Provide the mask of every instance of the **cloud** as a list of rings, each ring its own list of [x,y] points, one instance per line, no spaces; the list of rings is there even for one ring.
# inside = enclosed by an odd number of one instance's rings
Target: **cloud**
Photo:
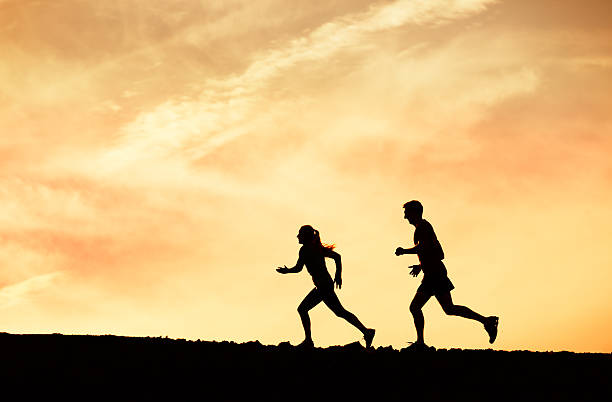
[[[550,300],[576,289],[599,289],[591,282],[610,283],[606,276],[610,192],[610,125],[609,32],[576,31],[587,24],[560,25],[546,13],[557,2],[429,1],[367,1],[299,2],[289,7],[281,0],[214,2],[104,2],[60,0],[54,3],[13,1],[13,12],[0,14],[5,26],[0,42],[7,50],[0,67],[0,123],[5,134],[0,140],[0,265],[3,284],[31,284],[1,292],[7,326],[16,330],[132,331],[248,338],[260,332],[274,343],[280,330],[300,336],[299,322],[285,305],[312,284],[306,274],[294,279],[278,278],[273,267],[295,259],[295,230],[305,222],[319,227],[326,239],[339,244],[347,270],[346,302],[358,312],[380,318],[380,327],[397,328],[387,341],[403,339],[391,309],[408,287],[388,246],[406,240],[409,228],[401,221],[401,203],[410,198],[422,199],[451,259],[459,289],[489,308],[506,304],[509,319],[520,317],[520,309],[507,303],[517,292],[530,290],[526,276],[546,280],[555,268],[554,288],[538,296]],[[607,292],[596,290],[591,300],[578,302],[573,317],[606,299]],[[577,265],[596,267],[580,282],[565,283]],[[561,245],[589,251],[572,257],[552,257]],[[388,299],[358,296],[383,290]],[[278,317],[278,327],[267,325],[270,316]],[[336,343],[338,335],[327,327],[327,333]],[[442,333],[454,331],[450,320]],[[476,276],[492,280],[483,286]],[[570,321],[562,311],[559,320]]]
[[[390,4],[373,7],[366,12],[342,17],[321,26],[306,35],[294,39],[287,43],[260,54],[242,74],[218,79],[209,79],[203,85],[205,89],[196,100],[171,99],[140,115],[132,122],[121,129],[122,137],[120,144],[105,157],[104,165],[118,167],[133,163],[140,159],[163,158],[187,147],[190,156],[195,159],[203,157],[226,142],[250,132],[251,121],[257,122],[260,111],[256,106],[266,98],[266,87],[271,79],[302,63],[315,63],[329,58],[341,50],[353,47],[361,47],[366,35],[410,24],[438,24],[465,17],[483,11],[492,1],[397,1]]]
[[[59,272],[52,272],[46,274],[34,276],[17,283],[0,288],[0,308],[7,308],[23,302],[40,292],[52,286],[54,282],[63,273]]]

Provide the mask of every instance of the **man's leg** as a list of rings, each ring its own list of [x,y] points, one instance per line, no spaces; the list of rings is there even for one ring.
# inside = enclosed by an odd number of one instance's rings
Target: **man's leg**
[[[415,343],[420,344],[424,344],[424,317],[422,311],[423,306],[427,303],[431,296],[428,292],[425,292],[417,290],[417,291],[410,305],[410,312],[412,313],[417,334],[417,339]]]
[[[485,317],[464,306],[453,304],[452,297],[450,291],[444,292],[438,292],[435,296],[442,308],[444,312],[448,315],[453,315],[462,317],[478,321],[484,324],[486,319]]]
[[[450,315],[454,315],[465,318],[469,318],[471,320],[475,320],[484,324],[486,320],[486,318],[472,310],[464,306],[460,306],[453,303],[453,298],[450,293],[450,291],[445,292],[440,292],[436,293],[436,299],[438,299],[438,302],[446,314]]]
[[[497,335],[498,321],[498,317],[494,316],[485,317],[464,306],[454,304],[449,290],[445,292],[438,292],[435,296],[446,314],[458,316],[478,321],[482,323],[489,336],[489,342],[492,343],[495,341]]]
[[[318,289],[314,288],[311,292],[310,291],[300,304],[297,309],[301,319],[305,334],[305,339],[304,343],[312,343],[311,330],[311,324],[308,312],[322,301],[322,298]]]

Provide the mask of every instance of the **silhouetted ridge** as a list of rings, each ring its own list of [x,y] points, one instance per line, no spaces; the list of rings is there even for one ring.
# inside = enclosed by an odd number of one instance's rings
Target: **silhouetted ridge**
[[[286,342],[275,345],[263,345],[257,341],[239,344],[232,342],[187,341],[182,339],[76,335],[22,335],[0,334],[0,348],[2,355],[0,374],[3,384],[19,389],[23,395],[40,392],[44,395],[106,400],[197,400],[331,400],[338,396],[342,401],[352,397],[363,400],[368,394],[381,400],[574,400],[578,401],[607,399],[611,394],[612,354],[546,352],[443,349],[425,352],[399,351],[387,346],[368,351],[359,343],[300,351]]]

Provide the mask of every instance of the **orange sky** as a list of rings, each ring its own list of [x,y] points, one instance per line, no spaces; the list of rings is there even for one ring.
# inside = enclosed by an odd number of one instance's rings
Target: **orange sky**
[[[0,0],[0,320],[0,331],[136,335],[244,341],[258,339],[263,343],[300,342],[303,335],[296,307],[313,285],[307,274],[280,276],[274,268],[295,263],[299,246],[295,237],[301,224],[312,224],[343,256],[344,284],[338,295],[345,306],[378,332],[373,344],[403,347],[416,336],[407,307],[420,281],[408,275],[407,266],[417,262],[413,256],[394,257],[396,246],[410,247],[413,229],[403,218],[402,203],[419,198],[445,250],[455,302],[501,317],[499,338],[494,348],[612,352],[612,185],[612,5],[609,1],[529,0],[443,0],[291,2],[276,0],[243,1],[149,0],[104,1],[84,0]],[[434,299],[425,308],[427,342],[438,347],[486,348],[490,344],[477,323],[444,315]],[[362,335],[322,306],[312,311],[314,340],[320,346],[353,342]]]

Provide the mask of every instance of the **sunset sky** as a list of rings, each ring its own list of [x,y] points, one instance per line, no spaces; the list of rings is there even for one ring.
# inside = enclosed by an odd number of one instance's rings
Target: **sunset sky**
[[[486,315],[500,315],[500,333],[494,348],[612,353],[612,3],[608,0],[406,0],[402,1],[168,0],[0,0],[0,332],[164,336],[193,339],[300,343],[304,336],[296,309],[313,284],[308,274],[279,275],[276,266],[294,266],[298,256],[297,230],[306,223],[320,230],[323,242],[335,243],[343,261],[343,288],[337,292],[344,305],[377,333],[373,345],[403,348],[416,337],[408,306],[422,278],[412,278],[407,267],[418,262],[414,256],[395,257],[396,246],[412,247],[413,226],[403,219],[403,203],[418,198],[444,249],[455,301]],[[487,337],[479,323],[445,315],[433,298],[424,309],[426,342],[440,348],[488,348]],[[314,342],[320,347],[360,340],[361,334],[322,305],[311,312]]]

